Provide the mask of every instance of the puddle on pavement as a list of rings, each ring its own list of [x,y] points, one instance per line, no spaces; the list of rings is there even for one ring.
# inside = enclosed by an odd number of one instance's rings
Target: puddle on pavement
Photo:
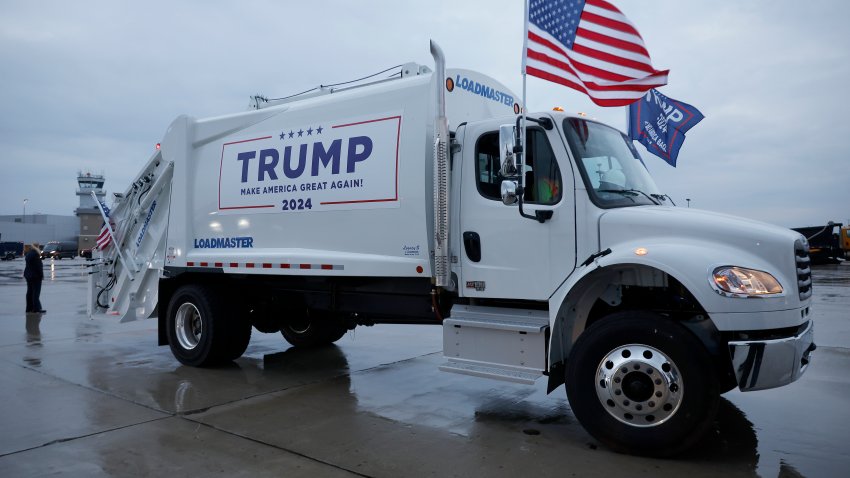
[[[821,265],[812,267],[813,271],[812,277],[815,288],[819,285],[828,286],[841,286],[850,287],[850,261],[845,263],[830,265]]]

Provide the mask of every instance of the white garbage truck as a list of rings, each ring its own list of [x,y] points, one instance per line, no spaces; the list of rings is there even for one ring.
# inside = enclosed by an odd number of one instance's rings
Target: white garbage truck
[[[622,132],[581,115],[556,112],[525,113],[516,95],[498,81],[470,70],[446,69],[442,51],[432,43],[435,67],[406,63],[397,77],[337,88],[321,87],[310,93],[276,101],[257,97],[249,111],[206,119],[178,116],[131,186],[116,197],[108,215],[112,241],[93,268],[90,283],[89,311],[128,320],[157,317],[159,345],[168,345],[178,361],[189,366],[206,366],[238,359],[245,351],[253,331],[281,334],[294,347],[330,345],[356,326],[380,324],[431,324],[443,327],[445,371],[530,384],[544,377],[549,393],[563,383],[573,412],[590,434],[613,450],[646,455],[669,455],[689,447],[711,426],[721,394],[736,387],[744,392],[782,386],[797,380],[807,368],[814,346],[811,310],[812,283],[806,239],[794,231],[713,212],[677,207],[657,188],[632,143]]]

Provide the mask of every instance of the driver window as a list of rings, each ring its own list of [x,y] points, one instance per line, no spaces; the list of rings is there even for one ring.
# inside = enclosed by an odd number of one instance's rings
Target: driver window
[[[527,132],[528,140],[526,151],[527,155],[523,169],[525,176],[526,189],[523,198],[525,202],[544,205],[551,205],[559,202],[562,194],[562,180],[555,156],[544,131],[538,128],[529,128]],[[501,200],[500,189],[503,178],[499,172],[499,132],[485,133],[480,137],[476,146],[476,173],[478,189],[481,195],[489,199]]]

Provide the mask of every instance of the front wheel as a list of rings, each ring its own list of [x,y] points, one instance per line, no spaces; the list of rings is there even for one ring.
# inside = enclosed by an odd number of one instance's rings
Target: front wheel
[[[616,451],[638,455],[667,456],[681,452],[695,443],[711,425],[719,402],[718,382],[709,356],[701,342],[682,326],[653,313],[638,311],[611,314],[588,328],[579,338],[572,349],[565,376],[568,399],[575,415],[589,433],[602,443]]]

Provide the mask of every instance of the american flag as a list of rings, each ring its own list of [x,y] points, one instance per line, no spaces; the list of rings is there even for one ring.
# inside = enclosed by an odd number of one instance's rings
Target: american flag
[[[610,3],[604,0],[530,0],[528,14],[528,37],[526,73],[584,92],[599,106],[622,106],[630,104],[644,95],[649,89],[667,84],[668,70],[659,71],[654,69],[640,34],[622,13]]]
[[[96,241],[96,248],[102,251],[106,249],[111,243],[111,239],[106,222],[104,222]],[[109,219],[110,211],[106,204],[102,201],[98,200],[99,203],[105,217],[110,223],[110,227],[112,227],[114,233],[114,223]]]
[[[101,250],[105,250],[111,243],[111,237],[108,230],[106,223],[104,223],[96,241],[96,245],[97,249]],[[115,226],[112,222],[111,226]]]
[[[110,216],[110,210],[108,206],[102,201],[99,200],[98,203],[99,202],[104,214],[108,217]]]

